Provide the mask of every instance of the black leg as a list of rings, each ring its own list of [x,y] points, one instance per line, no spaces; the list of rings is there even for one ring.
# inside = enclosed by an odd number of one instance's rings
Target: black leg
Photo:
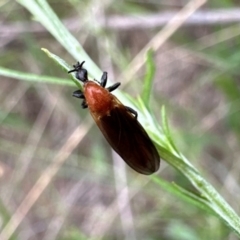
[[[138,114],[137,111],[136,111],[133,109],[127,106],[125,106],[128,111],[132,114],[133,114],[135,119],[137,119]]]
[[[103,72],[103,74],[101,78],[100,85],[103,87],[105,87],[107,82],[107,72]]]
[[[86,100],[83,100],[82,105],[81,103],[82,108],[88,108],[88,104],[87,106]]]
[[[77,90],[73,92],[72,96],[76,97],[77,98],[85,99],[85,97],[82,91],[81,90]]]
[[[111,92],[118,88],[119,87],[121,83],[119,82],[117,83],[116,83],[113,85],[107,88],[108,91]]]

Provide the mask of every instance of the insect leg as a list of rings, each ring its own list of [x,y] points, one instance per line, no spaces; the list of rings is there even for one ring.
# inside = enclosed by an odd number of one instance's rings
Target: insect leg
[[[137,111],[136,111],[133,109],[127,106],[125,106],[126,109],[132,114],[133,114],[135,119],[137,119],[138,114]]]
[[[119,87],[121,83],[119,82],[117,83],[116,83],[106,89],[110,92],[111,92],[118,88]]]
[[[77,90],[73,92],[72,96],[76,97],[77,98],[85,99],[85,97],[82,91],[81,90]]]
[[[103,87],[105,87],[107,82],[107,72],[103,72],[103,74],[101,78],[100,85]]]
[[[88,108],[88,106],[85,99],[84,99],[81,105],[83,109],[84,108]]]

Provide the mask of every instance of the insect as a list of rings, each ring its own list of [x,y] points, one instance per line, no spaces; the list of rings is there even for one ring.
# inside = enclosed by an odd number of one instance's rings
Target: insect
[[[88,74],[87,70],[83,68],[84,61],[80,64],[78,61],[68,73],[76,72],[75,76],[79,81],[83,83],[83,91],[79,90],[73,92],[73,96],[77,98],[83,99],[82,104],[82,108],[89,108],[92,117],[110,145],[122,158],[129,166],[139,173],[147,175],[154,173],[159,169],[160,161],[160,157],[155,147],[147,133],[137,119],[138,113],[131,108],[123,105],[111,92],[120,86],[119,82],[109,87],[105,88],[107,83],[107,72],[103,72],[100,82],[88,79]]]

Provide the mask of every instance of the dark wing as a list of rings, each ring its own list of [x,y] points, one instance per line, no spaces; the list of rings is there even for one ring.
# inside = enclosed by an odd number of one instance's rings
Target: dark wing
[[[117,99],[114,99],[117,103],[114,108],[110,111],[109,115],[106,115],[100,118],[96,118],[93,113],[92,115],[96,122],[98,126],[107,140],[112,147],[122,158],[129,166],[138,172],[144,174],[148,175],[154,173],[159,169],[160,161],[160,157],[154,145],[146,132],[139,122],[134,117]]]

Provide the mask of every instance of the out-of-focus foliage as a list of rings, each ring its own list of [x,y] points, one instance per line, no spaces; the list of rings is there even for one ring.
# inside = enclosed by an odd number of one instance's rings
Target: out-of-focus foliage
[[[12,239],[101,239],[185,239],[237,239],[231,231],[217,218],[160,188],[151,178],[139,175],[123,165],[121,160],[114,155],[96,126],[93,125],[72,153],[19,226]],[[237,212],[240,194],[238,181],[239,169],[239,138],[240,88],[238,67],[240,63],[239,38],[240,32],[238,23],[225,23],[211,25],[205,24],[184,25],[154,53],[155,71],[149,105],[157,121],[161,123],[161,112],[162,104],[166,107],[171,128],[171,133],[177,146],[215,187]],[[81,109],[80,101],[71,97],[72,93],[77,88],[72,85],[71,78],[47,57],[40,48],[47,48],[72,65],[75,61],[54,37],[36,21],[22,5],[12,1],[6,1],[0,4],[1,33],[0,72],[6,69],[25,73],[29,81],[5,77],[1,73],[0,108],[0,162],[1,200],[0,208],[2,225],[5,225],[36,181],[50,164],[72,133],[78,126],[89,122],[88,110]],[[51,6],[61,20],[79,41],[89,55],[102,71],[107,71],[112,81],[125,81],[117,78],[123,74],[129,63],[158,32],[162,27],[131,28],[131,21],[124,22],[128,29],[107,27],[108,21],[118,14],[127,20],[128,15],[139,19],[139,14],[149,16],[158,13],[159,17],[165,11],[179,11],[187,2],[174,0],[165,2],[151,1],[70,1],[49,1]],[[161,169],[158,174],[166,180],[198,194],[184,177],[162,161]],[[143,91],[146,69],[142,67],[129,82],[120,89],[137,98]],[[227,9],[239,7],[236,1],[210,1],[201,10]],[[52,80],[62,81],[69,79],[69,85],[52,84]],[[38,84],[33,80],[35,76],[40,76]]]

